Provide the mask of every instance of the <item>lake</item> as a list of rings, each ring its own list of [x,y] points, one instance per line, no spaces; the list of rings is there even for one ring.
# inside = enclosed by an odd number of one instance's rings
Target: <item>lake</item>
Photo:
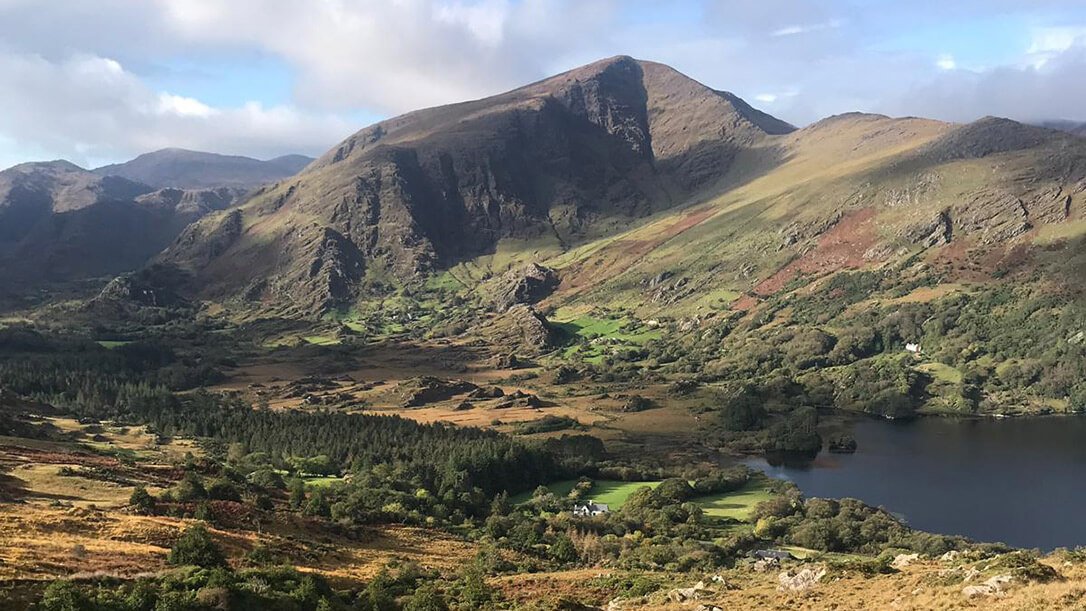
[[[822,453],[809,465],[771,465],[764,459],[749,460],[747,464],[797,484],[807,497],[850,497],[881,506],[905,519],[912,527],[931,532],[963,535],[980,541],[1003,542],[1014,546],[1050,550],[1057,547],[1086,546],[1086,417],[1051,417],[1030,419],[968,420],[925,418],[909,422],[863,419],[855,422],[856,453],[850,455]]]

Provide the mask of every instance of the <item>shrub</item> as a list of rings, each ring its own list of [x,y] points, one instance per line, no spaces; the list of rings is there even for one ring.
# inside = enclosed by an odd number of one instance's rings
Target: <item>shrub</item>
[[[167,560],[170,565],[193,565],[203,567],[220,567],[226,565],[226,559],[220,548],[215,544],[205,526],[198,524],[191,527],[185,531],[170,550]]]
[[[286,485],[281,475],[277,472],[271,469],[261,469],[252,473],[248,479],[255,486],[266,489],[285,489]]]
[[[156,507],[156,499],[148,492],[144,486],[139,486],[134,489],[130,498],[129,503],[139,514],[153,514]]]
[[[567,535],[560,535],[552,545],[549,550],[549,554],[553,560],[563,564],[575,562],[579,557],[577,550],[572,541]]]
[[[88,607],[86,598],[80,590],[72,583],[68,581],[54,581],[45,590],[38,607],[42,611],[80,611]]]
[[[473,567],[468,569],[460,579],[460,601],[466,609],[482,609],[488,607],[495,597],[495,591],[487,584],[481,571]]]
[[[207,488],[207,494],[208,498],[216,500],[239,501],[241,500],[240,494],[234,484],[229,480],[220,478],[212,481]]]
[[[173,493],[174,499],[180,502],[188,502],[207,498],[207,492],[200,477],[196,474],[192,472],[186,472],[185,476],[175,487]]]
[[[442,594],[432,584],[427,584],[418,588],[413,595],[403,607],[404,611],[448,611],[448,606]]]

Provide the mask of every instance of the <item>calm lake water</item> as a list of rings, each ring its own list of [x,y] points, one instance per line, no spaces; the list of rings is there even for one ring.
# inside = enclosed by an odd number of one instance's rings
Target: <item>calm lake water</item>
[[[808,497],[853,497],[884,508],[904,518],[912,527],[932,532],[963,535],[982,541],[999,541],[1019,547],[1050,549],[1061,547],[1086,546],[1086,417],[962,421],[929,417],[908,423],[866,419],[857,421],[854,432],[859,446],[855,455],[821,454],[809,466],[773,466],[760,459],[747,462],[773,476],[795,482]]]

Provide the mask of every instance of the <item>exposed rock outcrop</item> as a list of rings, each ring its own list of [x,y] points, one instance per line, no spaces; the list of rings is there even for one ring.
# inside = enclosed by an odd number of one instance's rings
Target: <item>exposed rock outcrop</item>
[[[1006,242],[1025,233],[1032,228],[1028,212],[1020,199],[1012,194],[1001,192],[986,192],[977,195],[954,210],[954,219],[957,226],[963,234],[969,235],[986,244]]]
[[[493,303],[498,310],[504,311],[517,304],[531,305],[543,299],[549,295],[558,287],[559,281],[558,273],[552,269],[533,262],[525,266],[508,271],[496,280],[494,290]]]
[[[949,244],[953,236],[953,225],[947,211],[941,211],[928,221],[906,228],[904,235],[905,239],[914,244],[919,244],[925,247],[931,247]]]
[[[990,578],[980,584],[967,586],[963,588],[962,593],[966,598],[972,599],[976,598],[998,596],[1002,594],[1008,586],[1012,583],[1013,579],[1010,575],[998,575]]]
[[[478,389],[475,384],[461,380],[445,380],[430,376],[425,376],[409,380],[403,383],[400,390],[404,397],[402,403],[403,407],[419,407],[432,403],[447,400],[455,396],[472,392]]]
[[[557,345],[558,333],[543,316],[527,305],[515,305],[499,316],[485,323],[485,327],[482,331],[488,335],[495,344],[514,349],[520,354],[536,355],[551,349]]]
[[[779,585],[777,589],[781,591],[798,592],[805,592],[816,586],[821,579],[828,573],[826,567],[808,567],[802,569],[795,573],[788,571],[781,572],[778,576]]]

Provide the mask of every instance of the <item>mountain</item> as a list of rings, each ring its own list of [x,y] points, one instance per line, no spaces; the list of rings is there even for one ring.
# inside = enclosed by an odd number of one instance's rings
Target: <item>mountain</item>
[[[22,164],[0,172],[0,277],[5,283],[4,292],[19,292],[45,283],[114,274],[139,267],[175,239],[185,226],[209,212],[227,207],[242,195],[242,191],[225,187],[205,190],[156,189],[147,185],[116,176],[100,176],[66,161]]]
[[[298,176],[256,192],[243,206],[196,223],[157,260],[193,274],[201,298],[242,298],[256,305],[309,316],[348,308],[372,294],[450,270],[460,281],[481,281],[532,260],[557,268],[563,280],[552,303],[638,303],[643,314],[704,309],[711,295],[748,295],[736,303],[741,308],[782,290],[798,277],[884,265],[945,244],[978,244],[990,252],[1028,242],[1048,225],[1079,218],[1086,168],[1086,142],[1060,132],[990,117],[967,125],[854,113],[831,117],[800,130],[753,108],[732,94],[711,89],[666,66],[617,56],[490,98],[413,112],[363,129],[323,155]],[[646,286],[654,288],[652,300],[643,301]]]
[[[160,259],[196,273],[207,295],[228,296],[244,292],[250,299],[293,304],[300,312],[315,313],[348,304],[359,296],[366,282],[404,282],[494,251],[506,243],[555,245],[566,248],[619,231],[636,220],[739,183],[751,169],[780,162],[769,142],[796,128],[755,109],[732,94],[710,89],[664,65],[617,56],[491,98],[414,112],[373,125],[347,138],[294,178],[260,190],[240,208],[192,227]]]
[[[141,155],[128,162],[104,166],[92,171],[99,176],[116,176],[153,186],[192,189],[226,187],[246,189],[273,182],[296,174],[311,162],[311,158],[300,155],[288,155],[264,161],[241,156],[231,156],[173,148],[169,148]]]
[[[1039,126],[1066,132],[1079,136],[1086,136],[1086,122],[1080,122],[1063,120],[1041,122]]]

